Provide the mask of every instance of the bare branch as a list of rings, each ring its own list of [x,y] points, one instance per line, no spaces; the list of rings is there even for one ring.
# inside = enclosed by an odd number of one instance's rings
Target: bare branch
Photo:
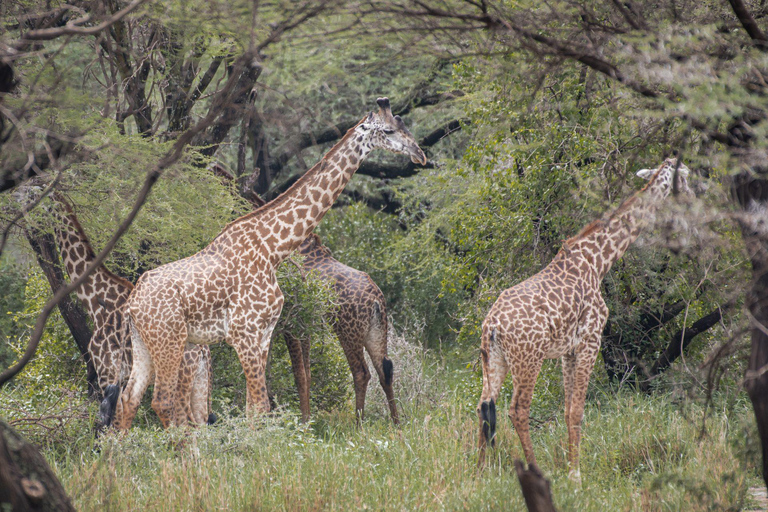
[[[64,27],[60,27],[32,30],[22,35],[22,42],[29,41],[43,41],[50,40],[67,35],[95,35],[110,27],[138,8],[138,7],[147,0],[135,0],[127,6],[96,26],[84,28],[79,26],[90,21],[90,15],[87,14],[82,18],[68,22]]]

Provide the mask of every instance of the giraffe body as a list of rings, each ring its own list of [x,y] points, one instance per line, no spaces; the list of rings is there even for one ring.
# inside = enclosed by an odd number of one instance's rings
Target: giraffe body
[[[599,351],[602,331],[608,316],[608,310],[600,290],[602,279],[616,260],[621,257],[669,193],[676,174],[680,190],[687,191],[687,168],[673,159],[668,159],[656,170],[644,169],[637,174],[650,180],[646,187],[627,200],[607,218],[593,222],[574,237],[564,242],[563,247],[548,266],[537,274],[501,293],[483,322],[481,338],[481,354],[483,373],[483,390],[478,409],[480,423],[479,442],[479,465],[483,464],[487,442],[492,441],[495,430],[495,404],[506,374],[512,374],[514,389],[509,414],[520,439],[527,462],[536,463],[529,431],[529,416],[533,389],[544,359],[557,357],[562,359],[566,422],[568,434],[570,476],[579,481],[579,449],[582,420],[588,382]]]
[[[102,263],[75,292],[93,322],[93,332],[88,349],[97,374],[99,387],[105,397],[100,406],[101,423],[105,426],[110,426],[121,386],[128,380],[132,362],[132,346],[125,316],[125,306],[134,287],[129,281],[114,274]],[[55,204],[52,212],[57,220],[55,231],[62,259],[71,280],[77,279],[95,258],[95,253],[71,206],[60,194],[54,193],[52,198]],[[198,424],[205,423],[209,416],[209,401],[210,379],[207,373],[210,366],[210,349],[206,347],[196,347],[185,352],[185,363],[181,366],[179,376],[181,382],[196,382],[198,387],[204,390],[205,397],[182,395],[190,398],[183,405],[189,421]]]
[[[368,382],[371,377],[365,360],[364,351],[368,352],[386,396],[393,421],[398,424],[398,416],[393,389],[393,365],[387,354],[387,340],[388,324],[385,299],[381,291],[368,274],[340,263],[322,243],[317,235],[312,234],[298,247],[298,252],[304,256],[303,267],[305,271],[315,271],[324,279],[330,281],[338,296],[338,306],[330,319],[348,362],[353,378],[355,393],[355,407],[358,421],[362,420]],[[311,384],[311,376],[309,364],[309,340],[297,341],[287,332],[286,338],[299,393],[303,417],[309,417],[309,388]]]
[[[223,340],[235,349],[244,371],[247,388],[247,410],[249,414],[269,411],[265,372],[271,336],[283,306],[283,296],[276,280],[276,270],[280,263],[303,242],[320,221],[369,152],[377,147],[408,154],[414,162],[425,163],[426,158],[399,117],[392,116],[388,99],[380,97],[378,114],[372,112],[351,129],[322,159],[289,189],[275,200],[229,224],[206,248],[194,255],[147,272],[140,278],[127,306],[133,326],[134,361],[130,378],[117,406],[116,425],[124,429],[129,427],[149,379],[146,374],[154,367],[156,377],[152,404],[165,427],[182,422],[176,399],[178,372],[184,346],[188,343],[209,344]]]

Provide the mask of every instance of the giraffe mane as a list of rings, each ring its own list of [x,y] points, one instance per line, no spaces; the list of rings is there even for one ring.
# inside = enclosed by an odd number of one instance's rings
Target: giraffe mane
[[[214,240],[216,240],[233,227],[243,222],[259,216],[264,212],[278,206],[287,200],[295,189],[301,186],[307,181],[324,169],[329,160],[347,140],[353,136],[356,128],[366,120],[367,116],[364,116],[357,124],[348,130],[344,136],[311,168],[286,190],[277,197],[254,210],[234,220],[226,225]]]
[[[66,199],[58,193],[54,193],[53,197],[62,207],[72,223],[81,241],[85,247],[86,253],[86,259],[89,263],[95,259],[96,255],[92,245],[72,207]],[[129,289],[133,289],[133,283],[109,270],[104,264],[100,264],[101,268],[108,276]]]
[[[612,212],[606,217],[593,221],[585,226],[581,231],[574,236],[566,240],[563,244],[571,245],[577,241],[588,236],[610,224],[613,219],[621,215],[629,209],[639,198],[655,181],[666,164],[662,163],[644,187],[625,200]]]

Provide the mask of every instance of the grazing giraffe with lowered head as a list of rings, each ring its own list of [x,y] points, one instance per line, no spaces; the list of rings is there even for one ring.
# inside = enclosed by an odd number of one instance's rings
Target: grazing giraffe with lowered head
[[[340,263],[322,243],[319,237],[313,233],[299,246],[297,252],[304,256],[303,267],[305,271],[317,271],[320,277],[330,282],[339,297],[330,321],[347,359],[353,378],[355,394],[355,408],[358,424],[363,418],[367,387],[371,376],[364,355],[364,350],[368,352],[387,400],[393,422],[399,423],[393,388],[394,371],[392,361],[388,358],[387,347],[388,322],[386,312],[386,302],[382,292],[368,274]],[[294,375],[297,383],[303,416],[309,417],[309,389],[311,382],[309,359],[310,348],[308,338],[298,342],[289,332],[283,334],[289,347]]]
[[[126,381],[130,373],[132,357],[131,343],[123,309],[134,286],[129,281],[112,273],[102,263],[75,292],[90,317],[94,327],[88,349],[98,377],[98,385],[104,397],[100,407],[100,418],[103,426],[110,426],[121,387]],[[76,215],[68,201],[56,192],[51,195],[55,206],[50,210],[56,220],[54,229],[62,259],[70,279],[76,280],[95,258],[95,252]],[[180,369],[179,378],[189,391],[182,395],[189,398],[182,402],[188,421],[194,425],[212,421],[214,416],[210,414],[209,394],[210,390],[210,347],[198,346],[185,350],[183,363]]]
[[[209,344],[223,340],[235,349],[244,371],[247,389],[247,413],[268,412],[270,408],[266,387],[265,372],[271,337],[283,305],[283,297],[276,279],[276,271],[281,262],[302,243],[322,219],[368,153],[377,148],[408,154],[415,163],[426,163],[426,157],[400,118],[392,115],[388,98],[379,98],[379,112],[371,112],[349,131],[323,158],[277,199],[229,224],[206,248],[192,256],[154,269],[141,276],[128,302],[128,313],[132,322],[133,362],[131,376],[118,402],[115,425],[123,430],[129,428],[149,380],[149,368],[155,367],[155,385],[152,404],[164,427],[184,422],[175,406],[178,371],[184,346],[188,343]]]
[[[366,391],[370,376],[363,351],[367,351],[372,361],[387,400],[393,422],[399,423],[393,388],[394,368],[392,362],[388,357],[387,344],[388,322],[386,311],[386,302],[382,292],[368,274],[345,265],[335,259],[316,234],[312,233],[302,243],[296,251],[304,257],[302,264],[304,272],[317,271],[322,279],[330,282],[338,296],[338,301],[329,319],[347,359],[354,382],[356,419],[358,423],[363,419]],[[292,368],[298,392],[303,422],[310,418],[310,397],[311,380],[310,357],[310,340],[306,338],[299,340],[289,330],[283,333],[290,356]],[[245,196],[257,209],[267,203],[251,190]],[[215,173],[229,181],[233,180],[232,175],[218,164],[214,168]]]
[[[496,425],[495,403],[507,373],[512,373],[514,388],[509,414],[520,440],[528,464],[536,463],[529,430],[529,415],[534,386],[544,358],[562,358],[565,399],[565,416],[568,433],[568,458],[571,478],[580,482],[579,457],[581,426],[588,383],[601,343],[601,334],[608,316],[608,310],[600,290],[601,281],[611,267],[625,252],[673,188],[690,194],[687,184],[688,168],[674,159],[668,159],[657,169],[643,169],[636,174],[650,181],[644,188],[625,201],[609,216],[589,224],[577,235],[565,241],[562,248],[548,266],[534,276],[502,292],[484,320],[482,327],[481,355],[483,374],[483,390],[477,410],[480,424],[478,465],[483,466],[487,441],[493,445]]]

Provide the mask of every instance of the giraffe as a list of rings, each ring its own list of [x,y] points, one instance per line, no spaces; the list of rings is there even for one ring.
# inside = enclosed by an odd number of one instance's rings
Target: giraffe
[[[649,181],[645,187],[626,200],[611,214],[586,226],[579,234],[565,241],[561,249],[548,266],[537,274],[502,292],[483,322],[480,348],[483,373],[483,389],[477,411],[480,425],[478,466],[483,467],[487,441],[493,446],[496,424],[495,402],[507,373],[512,373],[514,389],[509,415],[520,439],[527,463],[536,463],[529,431],[529,415],[534,385],[544,359],[561,358],[565,397],[565,416],[568,433],[569,478],[580,482],[579,453],[582,420],[588,382],[600,347],[601,335],[609,312],[600,290],[601,281],[611,267],[625,252],[644,226],[650,221],[659,205],[669,194],[677,177],[676,189],[690,194],[687,184],[688,168],[674,159],[668,159],[657,169],[643,169],[636,174]]]
[[[154,367],[155,383],[152,404],[164,427],[182,423],[175,397],[182,350],[186,343],[209,344],[223,340],[234,348],[242,365],[246,380],[246,411],[249,416],[270,410],[266,387],[265,372],[271,336],[283,306],[283,297],[275,277],[278,266],[315,228],[369,152],[376,148],[407,154],[414,163],[426,164],[426,157],[401,119],[392,115],[388,98],[378,98],[378,112],[371,112],[349,131],[323,158],[277,199],[229,224],[205,249],[187,258],[161,266],[142,275],[128,301],[133,345],[133,364],[130,378],[118,402],[115,423],[118,429],[129,429]]]
[[[318,235],[312,233],[302,243],[296,251],[303,256],[302,267],[305,272],[317,271],[321,278],[331,283],[340,300],[330,321],[345,354],[353,377],[356,399],[356,417],[358,424],[362,421],[367,386],[371,376],[363,354],[364,348],[371,358],[388,402],[392,419],[395,424],[399,423],[393,388],[393,363],[387,356],[387,342],[388,322],[386,312],[386,302],[382,292],[368,274],[345,265],[333,258],[330,250],[323,245]],[[299,340],[288,331],[283,333],[291,360],[292,369],[298,392],[303,421],[308,421],[310,414],[309,398],[311,385],[310,354],[310,339]],[[249,187],[246,199],[257,209],[267,203]],[[235,178],[219,164],[213,164],[212,171],[229,183]]]
[[[305,271],[317,271],[322,278],[330,282],[338,295],[339,301],[330,321],[347,359],[353,378],[355,394],[355,408],[358,425],[363,417],[367,386],[371,376],[366,363],[363,351],[368,351],[387,399],[392,419],[395,424],[399,422],[393,389],[393,363],[387,356],[387,337],[388,325],[385,299],[381,291],[368,274],[340,263],[322,243],[319,237],[313,233],[303,241],[296,252],[304,256],[303,267]],[[302,414],[305,418],[309,416],[309,390],[311,379],[309,360],[309,340],[296,341],[289,333],[285,333],[295,378],[299,392]]]
[[[124,308],[133,287],[131,282],[114,274],[103,264],[96,269],[76,292],[93,323],[94,329],[88,348],[98,377],[98,384],[104,398],[100,406],[100,423],[106,427],[111,424],[121,385],[129,378],[132,356],[131,344],[124,316]],[[49,210],[56,220],[54,230],[62,259],[70,279],[77,279],[95,257],[95,252],[71,205],[60,193],[54,192],[51,198],[55,206]],[[189,422],[197,424],[210,422],[216,417],[209,413],[210,369],[210,349],[204,345],[185,351],[183,364],[178,378],[191,389],[193,381],[198,383],[199,391],[181,396],[190,398],[183,403]]]

